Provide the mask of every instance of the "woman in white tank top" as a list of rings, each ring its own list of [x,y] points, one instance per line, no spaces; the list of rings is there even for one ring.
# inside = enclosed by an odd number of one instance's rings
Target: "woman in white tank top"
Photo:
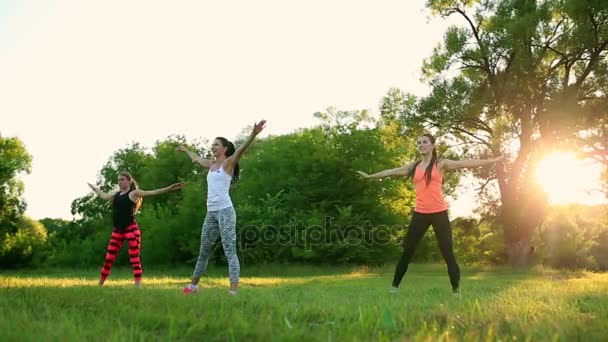
[[[258,134],[264,129],[266,120],[254,124],[252,132],[246,141],[236,150],[233,143],[222,137],[216,138],[212,145],[213,160],[204,159],[182,146],[178,147],[178,151],[186,153],[193,161],[204,167],[209,169],[207,176],[208,191],[207,198],[207,213],[203,224],[199,256],[192,277],[191,283],[183,289],[185,294],[197,292],[199,279],[205,273],[212,248],[220,235],[225,254],[228,260],[230,281],[229,295],[235,295],[238,287],[240,268],[236,250],[236,214],[229,193],[231,183],[238,180],[240,170],[238,163],[243,153],[250,145]]]

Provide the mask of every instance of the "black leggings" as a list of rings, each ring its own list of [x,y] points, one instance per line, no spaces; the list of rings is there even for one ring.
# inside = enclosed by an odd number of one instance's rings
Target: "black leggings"
[[[453,290],[459,289],[460,271],[453,252],[452,231],[447,211],[437,213],[429,214],[423,214],[414,212],[404,243],[404,251],[395,270],[393,286],[398,287],[408,268],[408,265],[414,253],[416,246],[428,229],[431,224],[435,233],[442,256],[447,264],[450,280]]]

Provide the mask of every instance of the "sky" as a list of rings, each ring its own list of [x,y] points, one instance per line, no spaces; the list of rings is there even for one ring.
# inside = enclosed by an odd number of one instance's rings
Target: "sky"
[[[312,114],[332,106],[344,110],[367,109],[377,114],[380,100],[392,86],[421,96],[429,90],[420,82],[422,61],[440,41],[449,23],[439,18],[432,19],[423,1],[385,0],[381,1],[331,0],[287,1],[281,0],[233,1],[184,1],[1,0],[0,8],[0,135],[20,137],[33,157],[31,174],[23,176],[28,215],[34,218],[52,217],[70,219],[71,201],[89,192],[86,182],[94,182],[100,169],[114,151],[134,141],[150,146],[169,135],[181,134],[190,139],[208,139],[219,135],[233,138],[246,126],[263,117],[269,122],[262,136],[286,133],[316,124]],[[474,205],[474,197],[464,186],[461,200],[451,202],[455,215],[468,215]]]

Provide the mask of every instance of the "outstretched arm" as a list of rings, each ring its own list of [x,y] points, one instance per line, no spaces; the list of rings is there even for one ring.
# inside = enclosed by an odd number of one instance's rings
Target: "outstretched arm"
[[[392,177],[396,178],[401,177],[406,177],[411,169],[411,167],[415,164],[411,163],[401,167],[395,168],[382,171],[369,175],[361,171],[357,171],[358,174],[367,179],[379,179],[388,177]]]
[[[212,165],[213,161],[206,159],[203,158],[199,156],[195,153],[189,150],[184,146],[180,146],[175,149],[179,152],[183,152],[187,154],[191,159],[194,162],[206,168],[208,168]]]
[[[240,159],[242,155],[249,147],[259,133],[265,128],[266,120],[262,120],[259,122],[254,124],[253,129],[251,133],[245,142],[237,148],[234,154],[227,159],[232,159],[232,163],[237,164]]]
[[[91,189],[95,192],[96,195],[103,199],[108,201],[112,201],[113,198],[113,194],[106,193],[100,190],[99,187],[96,186],[91,184],[92,183],[87,183]]]
[[[171,185],[167,187],[162,188],[153,190],[143,190],[139,189],[135,190],[130,193],[129,194],[130,198],[133,200],[138,197],[144,197],[158,195],[163,194],[180,189],[184,187],[184,182],[179,182],[181,183],[176,183]]]
[[[440,169],[447,170],[452,170],[466,168],[471,168],[491,165],[496,163],[504,159],[504,155],[496,158],[479,160],[454,160],[444,159],[440,161],[440,165],[438,165]]]

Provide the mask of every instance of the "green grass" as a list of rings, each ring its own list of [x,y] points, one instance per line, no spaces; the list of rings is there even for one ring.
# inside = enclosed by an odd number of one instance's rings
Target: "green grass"
[[[287,340],[307,341],[396,340],[520,340],[599,341],[608,339],[608,274],[557,271],[541,269],[526,272],[500,268],[467,268],[463,270],[462,295],[460,299],[452,296],[445,267],[438,265],[412,265],[398,293],[394,295],[389,294],[393,269],[333,268],[276,266],[243,267],[240,293],[235,297],[227,297],[227,269],[214,269],[210,276],[202,281],[204,288],[199,294],[184,296],[181,291],[191,270],[146,270],[143,289],[132,288],[129,268],[116,269],[103,288],[96,287],[97,271],[20,271],[0,274],[0,341],[132,341]]]

